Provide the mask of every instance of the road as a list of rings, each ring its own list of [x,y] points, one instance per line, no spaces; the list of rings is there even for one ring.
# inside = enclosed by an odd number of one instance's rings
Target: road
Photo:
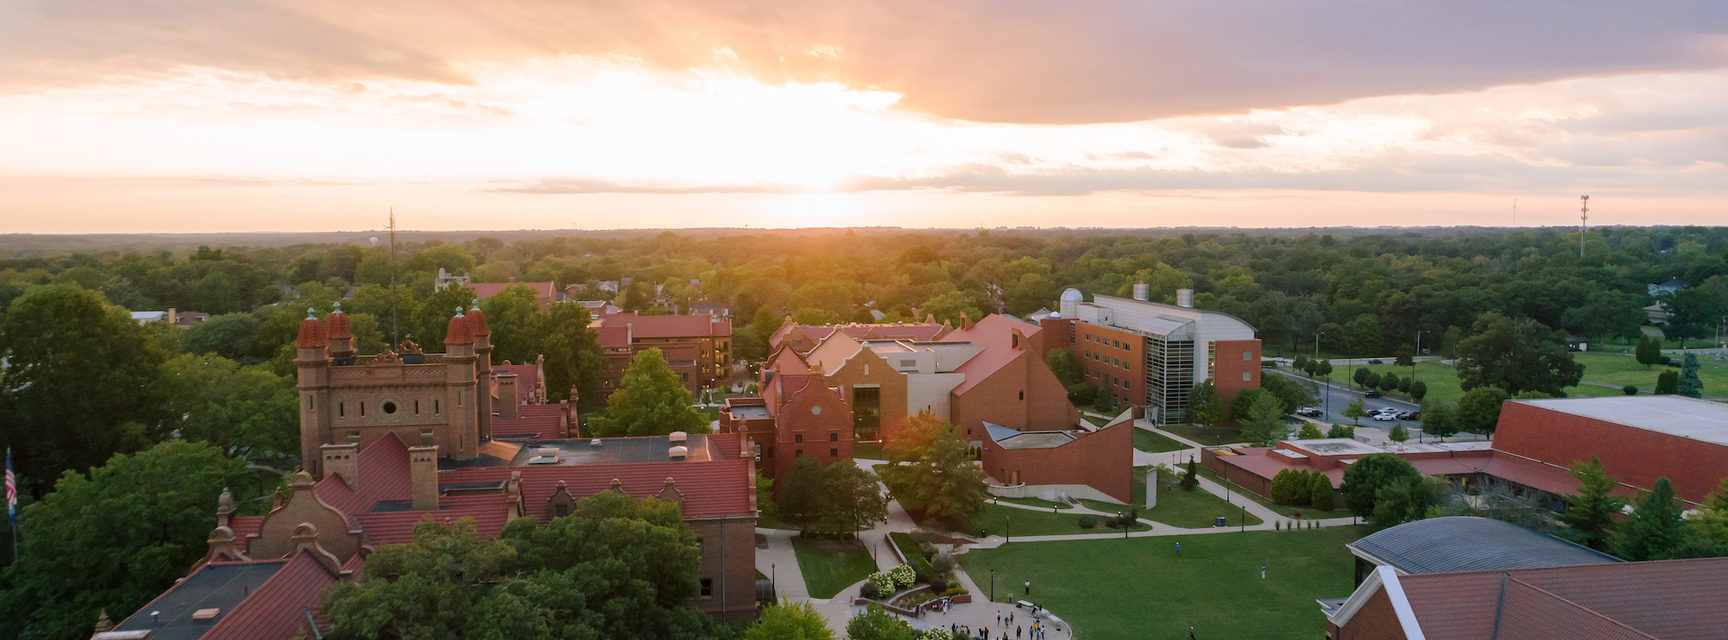
[[[1353,424],[1352,419],[1344,416],[1343,412],[1351,402],[1363,398],[1362,392],[1353,389],[1348,385],[1335,382],[1322,385],[1319,392],[1320,401],[1316,406],[1327,412],[1323,417],[1313,418],[1326,424]],[[1421,436],[1420,421],[1377,421],[1370,417],[1362,417],[1357,425],[1356,433],[1359,439],[1366,437],[1372,443],[1377,444],[1387,439],[1389,430],[1395,425],[1401,425],[1410,431],[1411,440],[1419,440]],[[1392,407],[1402,411],[1416,411],[1419,407],[1411,402],[1388,398],[1366,399],[1365,407],[1371,413],[1386,407]],[[1279,368],[1276,373],[1298,381],[1308,381],[1308,379]],[[1348,367],[1334,370],[1335,379],[1348,375]],[[1461,434],[1451,439],[1456,440],[1468,440],[1476,436]]]

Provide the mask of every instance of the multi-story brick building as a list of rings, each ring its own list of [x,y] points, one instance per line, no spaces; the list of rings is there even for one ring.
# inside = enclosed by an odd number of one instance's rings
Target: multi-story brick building
[[[652,348],[660,348],[671,370],[678,375],[693,395],[705,389],[724,385],[731,375],[731,320],[725,316],[693,315],[643,316],[631,312],[597,316],[594,322],[605,359],[605,369],[603,373],[603,394],[617,389],[633,358],[642,351]]]
[[[853,411],[836,387],[832,387],[820,368],[811,366],[790,349],[783,349],[775,355],[771,366],[764,369],[760,383],[762,392],[760,397],[728,399],[726,409],[720,413],[720,431],[744,434],[755,447],[755,456],[766,477],[781,478],[797,458],[810,456],[825,465],[852,458],[854,441]]]
[[[1137,300],[1096,294],[1089,304],[1078,290],[1068,288],[1061,297],[1059,317],[1045,318],[1040,323],[1060,335],[1045,340],[1048,345],[1071,344],[1085,378],[1123,404],[1146,406],[1148,418],[1161,424],[1186,420],[1192,387],[1211,378],[1226,408],[1239,390],[1259,387],[1261,349],[1253,326],[1229,314],[1192,308],[1192,290],[1179,290],[1177,306],[1150,302],[1145,299],[1145,285],[1136,285]]]
[[[805,325],[794,322],[789,318],[770,336],[769,347],[770,353],[786,346],[802,355],[809,353],[825,340],[837,332],[858,340],[883,340],[925,342],[940,340],[954,329],[949,323],[936,324],[933,317],[921,323],[901,323],[822,325]]]

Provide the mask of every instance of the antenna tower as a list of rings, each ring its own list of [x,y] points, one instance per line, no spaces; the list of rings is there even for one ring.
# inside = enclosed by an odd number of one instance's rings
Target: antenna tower
[[[1582,205],[1581,212],[1580,258],[1584,258],[1585,248],[1585,236],[1587,233],[1587,224],[1588,204],[1589,196],[1584,194],[1581,198]]]
[[[392,346],[401,344],[397,306],[397,268],[395,234],[396,228],[393,211],[391,206],[389,219],[390,235],[391,277],[392,342]]]

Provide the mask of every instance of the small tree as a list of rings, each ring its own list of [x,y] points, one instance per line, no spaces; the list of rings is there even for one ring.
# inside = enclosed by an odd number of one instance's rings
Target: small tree
[[[1291,487],[1292,495],[1292,504],[1299,506],[1310,506],[1311,494],[1310,485],[1313,471],[1305,469],[1294,469],[1292,473]]]
[[[796,458],[781,481],[776,505],[779,516],[785,523],[798,527],[801,531],[809,532],[822,520],[825,497],[828,492],[827,477],[820,463],[812,456],[801,456]]]
[[[847,622],[846,635],[849,640],[917,640],[921,635],[904,619],[890,615],[879,605],[871,604],[864,613],[853,617]]]
[[[1642,336],[1635,347],[1635,356],[1637,362],[1646,366],[1647,370],[1661,361],[1661,340],[1653,336]]]
[[[1367,414],[1365,400],[1361,398],[1358,398],[1351,402],[1342,413],[1345,417],[1349,417],[1353,420],[1353,424],[1359,424],[1359,419]]]
[[[1401,377],[1398,381],[1397,390],[1401,392],[1408,393],[1411,391],[1412,386],[1415,382],[1413,378],[1405,377]]]
[[[1410,435],[1408,429],[1401,425],[1395,425],[1389,432],[1388,439],[1401,444],[1407,441]]]
[[[1681,371],[1677,382],[1676,393],[1681,396],[1693,398],[1701,398],[1703,385],[1698,375],[1699,364],[1696,354],[1687,353],[1684,357]]]
[[[1407,390],[1413,400],[1419,403],[1426,397],[1427,387],[1424,382],[1417,380],[1411,381]]]
[[[1674,394],[1678,392],[1679,388],[1679,373],[1671,370],[1659,373],[1654,391],[1656,395]]]
[[[1436,399],[1424,403],[1421,408],[1422,418],[1421,423],[1423,431],[1428,435],[1439,438],[1450,437],[1458,432],[1458,426],[1454,409],[1446,402]]]
[[[1411,367],[1415,364],[1413,358],[1415,354],[1413,347],[1407,343],[1398,347],[1394,353],[1394,358],[1396,366],[1405,367]]]
[[[1307,423],[1302,426],[1297,437],[1304,440],[1315,439],[1320,439],[1325,437],[1321,432],[1317,426],[1311,423]]]
[[[1560,521],[1567,526],[1570,538],[1580,544],[1599,550],[1605,550],[1609,547],[1610,536],[1615,527],[1613,516],[1622,512],[1626,502],[1621,498],[1610,494],[1617,485],[1616,478],[1607,475],[1599,458],[1593,456],[1589,462],[1576,462],[1571,467],[1571,474],[1579,483],[1578,495],[1563,496],[1568,505],[1567,513],[1561,514]]]
[[[1195,461],[1192,456],[1187,466],[1186,472],[1180,482],[1180,486],[1186,491],[1194,491],[1199,485],[1197,471],[1197,466]],[[1157,488],[1149,486],[1148,490],[1153,492]]]
[[[1666,478],[1659,478],[1650,492],[1639,492],[1632,517],[1618,527],[1611,544],[1615,555],[1631,561],[1674,559],[1679,548],[1686,544],[1689,532],[1682,518],[1682,510],[1676,502],[1671,482]]]
[[[1314,473],[1311,478],[1309,491],[1311,507],[1319,511],[1332,511],[1335,507],[1335,494],[1333,485],[1329,477],[1323,473]]]
[[[595,434],[605,437],[663,435],[676,431],[691,433],[708,433],[710,429],[708,417],[693,405],[691,393],[668,367],[660,348],[650,348],[636,355],[623,378],[619,389],[609,397],[607,415],[589,420]]]
[[[1333,424],[1329,429],[1326,436],[1328,438],[1337,438],[1354,439],[1354,427],[1337,424]]]
[[[1262,392],[1254,395],[1245,416],[1236,416],[1242,425],[1241,432],[1244,438],[1257,446],[1272,446],[1286,436],[1283,402],[1271,394]]]
[[[1268,494],[1275,504],[1282,505],[1291,505],[1295,495],[1295,471],[1291,469],[1284,469],[1277,473],[1270,484]]]
[[[1334,365],[1328,360],[1322,360],[1314,364],[1313,375],[1319,377],[1323,381],[1327,380],[1334,369]]]
[[[1403,384],[1403,380],[1400,376],[1389,372],[1382,377],[1379,385],[1381,390],[1389,393],[1397,390]]]
[[[1357,369],[1352,375],[1352,378],[1356,385],[1361,386],[1365,386],[1369,376],[1373,373],[1366,367]]]
[[[1363,388],[1370,390],[1379,389],[1383,376],[1379,373],[1370,370],[1361,382]]]
[[[826,620],[809,601],[801,602],[784,601],[762,608],[760,619],[741,633],[741,640],[836,640],[834,634],[827,626]]]
[[[1509,398],[1506,392],[1496,387],[1478,387],[1467,392],[1461,397],[1457,406],[1456,416],[1459,430],[1484,435],[1492,434],[1496,428],[1503,403]]]
[[[1210,426],[1218,422],[1222,417],[1222,407],[1221,400],[1217,394],[1212,380],[1208,379],[1194,387],[1190,397],[1189,418],[1191,422],[1205,426]]]
[[[1400,481],[1417,482],[1422,476],[1409,462],[1389,453],[1367,455],[1357,460],[1345,470],[1342,490],[1347,508],[1356,515],[1370,518],[1374,513],[1378,492],[1384,487]]]
[[[888,521],[888,498],[881,493],[878,475],[845,461],[840,461],[830,465],[823,471],[824,487],[824,499],[822,507],[822,521],[832,530],[849,534]]]

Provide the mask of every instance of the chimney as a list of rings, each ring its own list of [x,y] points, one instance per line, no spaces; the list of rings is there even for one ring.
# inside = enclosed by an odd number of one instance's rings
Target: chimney
[[[438,510],[437,451],[438,445],[427,446],[415,446],[408,449],[410,460],[412,509],[418,511]]]
[[[322,469],[324,475],[338,474],[352,491],[359,492],[359,481],[357,467],[357,459],[358,443],[343,443],[341,444],[321,444],[323,462]]]
[[[1132,299],[1139,301],[1149,301],[1149,285],[1144,283],[1138,283],[1133,285],[1132,292]]]
[[[503,373],[494,375],[497,382],[498,403],[497,407],[502,418],[511,419],[518,417],[518,411],[519,401],[516,387],[517,375],[513,373]]]
[[[168,308],[166,316],[166,324],[173,325],[177,324],[178,317],[176,308]]]
[[[1193,307],[1193,289],[1177,289],[1177,307],[1189,308]]]

